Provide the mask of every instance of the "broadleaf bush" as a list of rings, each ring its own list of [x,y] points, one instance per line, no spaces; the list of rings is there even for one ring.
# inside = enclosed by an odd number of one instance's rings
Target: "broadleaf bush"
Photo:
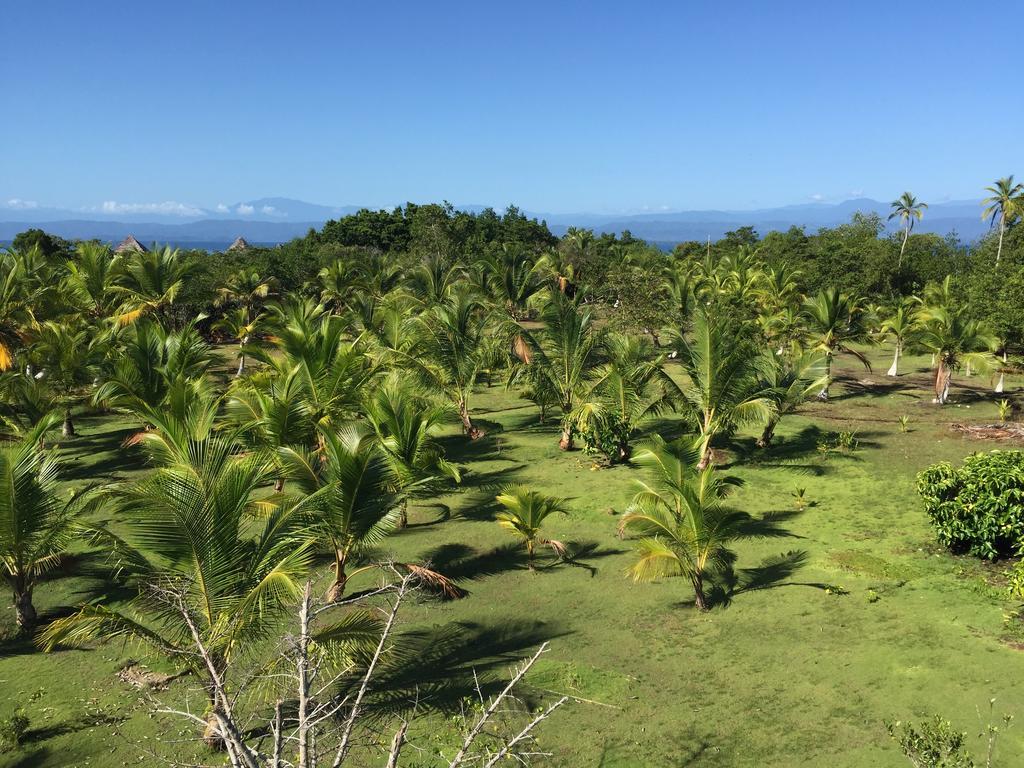
[[[930,466],[917,476],[917,488],[940,542],[956,552],[963,552],[991,560],[1016,554],[1024,540],[1024,451],[993,451],[969,455],[959,468],[946,461]]]

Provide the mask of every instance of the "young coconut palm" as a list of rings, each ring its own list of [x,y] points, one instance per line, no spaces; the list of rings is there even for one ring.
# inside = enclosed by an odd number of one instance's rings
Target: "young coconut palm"
[[[628,461],[632,454],[632,437],[644,421],[659,414],[672,407],[680,395],[679,387],[664,370],[665,354],[656,355],[652,343],[644,337],[610,334],[605,341],[609,360],[595,371],[596,379],[590,391],[570,416],[578,430],[608,456],[613,463]]]
[[[771,443],[776,429],[783,416],[789,414],[806,401],[826,383],[822,355],[815,351],[804,351],[795,347],[790,355],[779,355],[767,352],[764,355],[764,370],[767,374],[762,383],[765,396],[773,405],[772,411],[756,444],[758,448],[765,448]]]
[[[117,287],[124,300],[124,304],[117,318],[119,324],[126,325],[133,323],[144,314],[151,312],[162,318],[173,303],[184,284],[184,280],[196,268],[182,263],[178,250],[166,246],[145,252],[133,252],[121,260],[121,267],[116,278]]]
[[[279,452],[286,476],[307,496],[306,504],[317,539],[330,548],[334,555],[335,578],[327,594],[328,601],[336,601],[344,595],[349,577],[366,568],[349,573],[348,568],[353,558],[369,548],[380,544],[397,528],[402,500],[391,465],[374,436],[352,425],[321,435],[321,450],[316,453],[289,447],[282,448]]]
[[[64,437],[76,436],[72,415],[73,409],[82,398],[86,388],[92,386],[100,372],[106,346],[106,337],[79,319],[67,318],[60,322],[48,321],[39,325],[33,335],[33,341],[29,350],[29,357],[37,366],[44,382],[62,401],[64,408],[62,431]]]
[[[866,356],[852,345],[869,342],[870,337],[866,322],[865,311],[857,300],[843,293],[836,287],[822,289],[819,293],[805,301],[803,313],[806,325],[807,341],[824,355],[826,381],[818,396],[822,400],[827,401],[832,380],[832,362],[838,354],[848,354],[856,358],[870,371],[871,367]]]
[[[44,453],[40,445],[43,434],[57,423],[59,417],[52,415],[39,423],[19,441],[0,448],[0,572],[12,593],[17,625],[20,631],[27,634],[35,630],[37,614],[33,601],[33,593],[42,575],[57,564],[78,533],[77,527],[87,507],[88,492],[64,493],[58,483],[58,465],[51,455]]]
[[[953,373],[966,365],[982,373],[992,367],[993,360],[992,352],[998,341],[980,322],[968,318],[965,312],[942,307],[923,309],[920,343],[934,353],[936,362],[935,395],[933,402],[941,405],[947,403]]]
[[[755,353],[743,337],[743,330],[719,320],[710,318],[702,308],[694,312],[691,335],[675,331],[672,344],[678,352],[678,360],[688,380],[687,385],[682,388],[682,400],[699,433],[700,469],[709,466],[712,460],[712,443],[716,436],[742,424],[765,423],[775,414],[770,392],[762,382],[768,375],[764,356]]]
[[[902,261],[908,240],[916,220],[921,220],[928,205],[919,201],[909,192],[904,192],[898,199],[892,202],[890,206],[892,210],[888,217],[889,220],[899,218],[904,228],[904,233],[899,254],[898,268],[902,268]]]
[[[545,520],[554,513],[567,514],[564,500],[545,495],[521,485],[505,485],[495,500],[505,509],[497,513],[496,520],[501,527],[522,539],[527,552],[528,566],[531,571],[535,570],[535,552],[537,545],[549,546],[559,558],[563,557],[566,550],[565,545],[560,541],[543,537],[541,531]]]
[[[708,609],[705,580],[714,569],[731,565],[736,556],[729,547],[732,542],[744,536],[743,527],[751,518],[747,514],[727,507],[724,502],[730,491],[741,484],[740,478],[720,475],[712,466],[698,467],[703,454],[700,442],[686,436],[670,443],[656,435],[634,460],[650,472],[651,482],[637,481],[638,491],[619,524],[620,535],[630,534],[637,539],[637,562],[627,570],[636,582],[650,582],[666,577],[681,577],[689,580],[693,588],[696,608],[703,611]]]
[[[898,377],[898,367],[900,358],[906,346],[914,340],[920,328],[919,321],[919,303],[913,299],[905,299],[897,305],[893,311],[880,323],[880,332],[883,336],[893,341],[895,349],[892,363],[886,375],[892,377]]]
[[[445,410],[419,396],[407,385],[403,385],[398,377],[393,377],[373,393],[365,405],[366,416],[373,429],[384,455],[391,467],[395,490],[401,495],[400,514],[396,526],[403,529],[407,524],[408,502],[410,493],[444,478],[460,482],[461,476],[457,467],[445,460],[443,450],[432,435],[443,420]]]
[[[254,270],[242,269],[228,277],[224,285],[217,289],[217,298],[214,303],[219,307],[243,307],[255,313],[263,301],[274,294],[278,286],[278,281],[274,277],[263,278]]]
[[[572,415],[578,404],[592,387],[594,370],[601,361],[603,338],[596,329],[589,309],[583,309],[574,301],[558,291],[552,291],[541,313],[542,327],[534,331],[522,331],[529,355],[512,369],[509,385],[525,377],[538,391],[555,392],[562,415],[562,430],[559,442],[559,449],[570,450],[574,447],[576,428]],[[534,375],[547,380],[539,389],[534,382]]]
[[[1021,201],[1024,196],[1024,184],[1014,182],[1014,176],[1010,175],[995,182],[993,186],[988,187],[984,190],[992,194],[980,203],[986,207],[980,218],[991,220],[991,225],[995,227],[997,220],[999,225],[999,236],[995,266],[999,265],[1005,232],[1009,221],[1019,214],[1024,206]]]
[[[396,368],[406,367],[416,373],[426,388],[441,393],[455,406],[462,424],[464,434],[472,440],[482,437],[483,433],[471,420],[469,403],[472,390],[478,376],[485,364],[486,342],[489,323],[489,315],[486,308],[468,287],[460,286],[416,318],[413,328],[414,345],[407,350],[394,350],[390,355]]]
[[[213,684],[215,674],[227,687],[231,659],[251,649],[277,625],[286,603],[298,596],[311,564],[312,549],[306,526],[306,500],[298,502],[267,500],[260,489],[272,478],[273,466],[262,453],[237,454],[235,441],[216,436],[194,441],[150,430],[138,438],[159,467],[139,482],[118,488],[113,495],[126,529],[122,537],[100,527],[95,530],[96,541],[109,549],[118,564],[139,587],[140,594],[127,611],[98,604],[83,605],[75,614],[52,622],[37,637],[46,651],[61,646],[79,646],[98,639],[134,640],[187,669],[202,683],[208,695],[207,739],[218,743],[220,714],[229,706]],[[194,651],[199,640],[209,652],[209,665]]]
[[[82,242],[77,247],[77,258],[67,261],[67,273],[62,286],[64,294],[69,302],[79,308],[95,322],[118,314],[118,309],[123,297],[116,284],[120,271],[122,260],[105,245]]]

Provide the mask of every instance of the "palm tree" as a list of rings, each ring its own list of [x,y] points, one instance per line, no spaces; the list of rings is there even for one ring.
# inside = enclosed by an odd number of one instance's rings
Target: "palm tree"
[[[0,259],[0,371],[9,370],[14,364],[15,351],[23,344],[25,330],[36,323],[34,312],[40,293],[40,289],[34,289],[29,286],[22,262],[13,251],[5,251]]]
[[[665,355],[655,355],[652,343],[644,337],[610,334],[605,345],[609,360],[595,371],[596,379],[590,391],[577,405],[570,417],[580,432],[591,442],[595,442],[612,462],[629,461],[632,452],[631,439],[642,422],[669,409],[680,395],[679,387],[664,369]]]
[[[134,252],[122,260],[122,267],[116,279],[119,292],[125,297],[125,305],[118,317],[118,322],[123,325],[133,323],[146,312],[155,312],[161,317],[174,302],[184,283],[185,278],[195,269],[181,262],[179,250],[166,246],[143,252]]]
[[[825,356],[826,382],[819,394],[819,399],[827,401],[832,380],[831,372],[834,358],[839,354],[849,354],[855,357],[870,371],[870,364],[866,356],[851,345],[868,342],[870,337],[865,321],[865,313],[859,302],[836,287],[823,289],[804,303],[803,314],[807,329],[807,340]]]
[[[905,348],[914,338],[919,328],[918,303],[914,298],[902,300],[880,324],[880,331],[883,336],[892,340],[895,348],[893,361],[887,372],[887,376],[894,377],[898,376],[898,368],[899,360]]]
[[[1022,206],[1021,198],[1024,193],[1024,184],[1014,182],[1014,175],[999,179],[991,186],[984,190],[992,194],[983,200],[982,205],[987,206],[982,214],[982,219],[990,219],[993,227],[998,220],[999,228],[999,236],[995,266],[999,266],[1004,237],[1008,221],[1018,215]]]
[[[531,355],[526,362],[522,361],[514,367],[509,383],[515,383],[521,378],[533,379],[528,372],[547,380],[539,391],[555,392],[562,415],[562,430],[559,442],[560,450],[573,449],[576,427],[572,415],[578,403],[591,388],[594,369],[601,362],[602,336],[596,331],[590,309],[583,309],[573,300],[561,292],[552,291],[541,313],[542,327],[534,331],[521,330]]]
[[[219,320],[213,326],[239,343],[239,363],[235,376],[240,377],[244,374],[246,360],[245,351],[261,323],[262,314],[253,314],[248,306],[239,306],[229,311]]]
[[[33,601],[33,593],[43,573],[60,563],[61,557],[75,538],[78,524],[86,507],[87,493],[63,495],[58,482],[59,469],[56,460],[41,449],[41,436],[57,422],[56,416],[44,420],[17,442],[0,446],[0,571],[12,592],[18,628],[24,633],[32,633],[38,620]]]
[[[730,491],[742,482],[736,477],[719,475],[711,465],[700,468],[703,452],[701,442],[684,437],[670,443],[655,435],[645,449],[637,455],[636,462],[649,470],[652,482],[637,481],[638,490],[620,523],[620,534],[630,533],[637,537],[637,561],[628,571],[636,582],[648,582],[667,577],[682,577],[690,580],[694,592],[696,608],[703,611],[708,609],[704,580],[714,568],[730,566],[736,557],[728,546],[743,535],[743,527],[750,519],[749,515],[729,508],[723,503]]]
[[[417,317],[413,329],[414,344],[408,351],[393,351],[390,356],[398,368],[405,367],[416,373],[427,388],[442,394],[456,407],[465,435],[474,440],[483,436],[483,432],[474,424],[470,415],[470,396],[478,375],[486,362],[484,358],[489,320],[486,308],[466,286],[455,290]]]
[[[477,266],[484,276],[488,290],[494,298],[509,314],[513,320],[520,320],[527,316],[532,302],[542,289],[544,285],[542,274],[545,267],[544,263],[535,260],[519,246],[505,244],[499,251],[479,259]]]
[[[41,324],[35,332],[28,357],[35,362],[45,383],[60,396],[64,404],[64,417],[62,431],[63,437],[74,437],[75,432],[72,416],[72,410],[85,388],[93,385],[100,372],[107,341],[105,334],[99,334],[80,319],[66,318],[62,322],[48,321]]]
[[[772,404],[772,413],[765,425],[761,435],[756,442],[757,448],[765,448],[771,443],[776,429],[783,416],[792,412],[809,398],[825,384],[825,377],[823,371],[823,359],[820,353],[803,351],[796,347],[790,355],[779,355],[768,352],[764,354],[764,370],[767,374],[761,385],[766,397]]]
[[[904,235],[900,249],[898,265],[901,269],[903,255],[911,232],[913,228],[915,220],[921,220],[928,205],[919,201],[909,192],[904,192],[899,198],[891,203],[892,212],[888,216],[889,220],[899,217],[904,229]]]
[[[501,527],[522,539],[527,551],[528,566],[531,571],[535,570],[535,549],[538,544],[549,546],[560,557],[564,556],[566,549],[562,542],[541,536],[541,531],[545,520],[554,513],[567,514],[564,500],[545,495],[521,485],[505,485],[495,500],[505,509],[497,513],[496,520]]]
[[[320,300],[325,304],[333,307],[335,312],[339,312],[349,304],[358,287],[358,280],[361,273],[354,263],[343,258],[339,258],[319,271],[317,276],[320,286]]]
[[[373,393],[365,405],[366,417],[373,429],[385,457],[390,465],[394,481],[394,490],[401,495],[402,501],[397,527],[404,528],[407,523],[408,500],[410,493],[443,478],[460,482],[461,476],[457,467],[445,460],[443,450],[432,436],[445,415],[443,409],[416,395],[412,388],[396,377],[392,377]]]
[[[694,313],[690,337],[680,331],[674,333],[673,344],[689,384],[681,389],[685,409],[695,421],[699,436],[701,470],[712,463],[712,442],[716,436],[742,424],[767,422],[774,414],[772,402],[762,383],[766,373],[764,357],[754,353],[742,339],[743,331],[722,321],[710,318],[702,308]]]
[[[274,277],[263,278],[255,270],[243,269],[227,277],[224,285],[218,288],[215,303],[218,307],[235,305],[252,310],[274,293],[278,285],[278,281]]]
[[[106,245],[84,242],[77,246],[77,258],[67,261],[67,274],[63,282],[64,293],[69,303],[79,308],[95,321],[110,317],[117,313],[122,297],[122,292],[118,290],[117,283],[122,261]]]
[[[217,691],[214,675],[226,685],[232,659],[248,650],[275,625],[286,602],[298,596],[311,563],[312,549],[306,527],[306,499],[297,503],[264,499],[259,489],[272,477],[273,467],[264,453],[238,454],[233,440],[216,436],[194,441],[151,430],[139,439],[159,467],[141,481],[116,489],[111,496],[123,517],[122,536],[97,526],[94,537],[109,550],[117,563],[140,587],[140,596],[127,611],[99,604],[86,604],[71,616],[54,621],[39,634],[39,642],[47,651],[62,645],[76,646],[98,639],[136,640],[192,672],[202,683],[209,699],[207,738],[217,741],[221,714],[229,704]],[[198,641],[208,650],[209,663],[194,651]]]
[[[982,372],[991,366],[993,356],[991,352],[997,344],[995,337],[979,322],[968,317],[965,312],[943,307],[923,309],[922,330],[919,342],[934,353],[936,362],[935,393],[934,403],[945,404],[948,400],[952,374],[963,366],[967,365]]]
[[[326,598],[333,602],[343,597],[350,574],[346,571],[353,558],[367,549],[380,543],[396,528],[400,514],[401,495],[396,491],[396,481],[389,462],[374,436],[353,426],[322,435],[322,450],[317,454],[286,447],[280,451],[286,474],[307,497],[305,504],[309,511],[317,538],[330,547],[334,555],[335,577]]]

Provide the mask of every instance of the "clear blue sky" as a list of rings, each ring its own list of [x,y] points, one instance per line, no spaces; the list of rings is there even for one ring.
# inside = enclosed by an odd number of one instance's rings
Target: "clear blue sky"
[[[211,2],[4,1],[0,14],[0,204],[13,198],[66,207],[172,201],[207,206],[275,195],[323,203],[383,206],[407,200],[506,205],[553,212],[769,206],[863,195],[889,200],[908,188],[924,199],[974,198],[996,177],[1024,170],[1024,100],[1020,87],[1024,5],[1013,2],[986,7],[970,2],[558,2]]]

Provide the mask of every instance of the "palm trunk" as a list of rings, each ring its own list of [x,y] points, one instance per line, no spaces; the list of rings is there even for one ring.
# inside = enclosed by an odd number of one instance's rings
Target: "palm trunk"
[[[940,360],[937,370],[935,382],[935,392],[936,396],[934,402],[938,404],[944,404],[948,401],[951,373],[944,362]]]
[[[336,550],[335,571],[335,581],[329,589],[325,598],[329,602],[335,602],[341,599],[345,592],[347,584],[346,561],[346,554],[340,550]]]
[[[482,436],[482,432],[473,424],[467,405],[464,399],[460,399],[457,404],[459,414],[463,427],[463,433],[472,440],[476,440]]]
[[[999,265],[1006,225],[1006,218],[1005,213],[1001,217],[1000,232],[997,250],[997,255],[995,263],[996,268]]]
[[[997,394],[1002,394],[1004,391],[1004,377],[1005,375],[1003,371],[1000,371],[998,380],[995,387],[994,392]]]
[[[275,481],[274,488],[275,492],[280,492],[283,490],[285,483],[284,477],[278,477]]]
[[[535,555],[535,542],[531,539],[527,539],[526,544],[528,559],[528,567],[530,571],[536,571],[534,559]]]
[[[66,438],[76,436],[74,425],[72,419],[71,408],[66,408],[64,415],[64,419],[62,427],[62,435]]]
[[[245,367],[245,354],[240,352],[239,359],[239,364],[236,373],[236,377],[240,377],[243,375]]]
[[[832,381],[831,375],[832,361],[832,354],[828,351],[825,356],[825,382],[824,386],[818,395],[818,399],[822,401],[829,401],[829,392]]]
[[[713,435],[705,424],[704,432],[702,433],[700,455],[701,457],[697,465],[697,470],[702,471],[708,467],[713,463],[713,453],[711,445]]]
[[[624,440],[617,443],[617,461],[621,463],[629,462],[632,452],[629,442]]]
[[[898,365],[901,351],[899,343],[896,344],[895,352],[892,364],[887,372],[887,376],[892,377],[898,377]]]
[[[403,499],[398,520],[396,524],[396,529],[404,529],[408,524],[408,499]]]
[[[761,435],[756,442],[756,446],[759,448],[766,448],[771,442],[778,423],[778,419],[771,419],[765,426]]]
[[[573,450],[574,444],[574,431],[572,426],[566,425],[562,428],[559,444],[560,450],[565,451]]]
[[[37,612],[33,603],[32,589],[30,587],[14,591],[14,604],[16,615],[16,622],[19,629],[22,633],[27,635],[32,633],[35,628],[37,621]]]
[[[899,255],[898,264],[898,269],[902,269],[902,260],[909,236],[910,232],[909,225],[905,230],[904,236],[901,247]]]
[[[708,606],[706,600],[703,590],[703,575],[698,573],[692,576],[691,579],[695,595],[695,605],[697,609],[703,612],[708,610]]]

